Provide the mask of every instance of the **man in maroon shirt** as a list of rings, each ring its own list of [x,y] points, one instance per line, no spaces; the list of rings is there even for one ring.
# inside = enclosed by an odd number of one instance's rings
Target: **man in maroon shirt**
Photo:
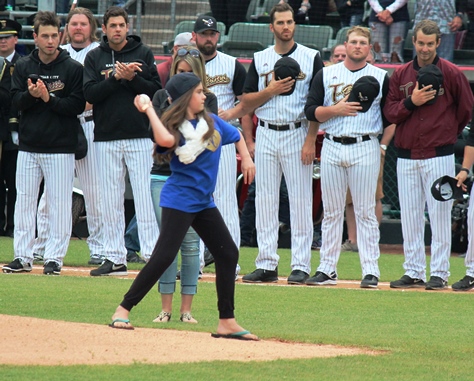
[[[402,288],[425,287],[428,291],[446,288],[449,275],[449,263],[451,240],[451,217],[452,201],[441,202],[434,199],[429,192],[434,181],[444,175],[455,176],[454,147],[457,137],[471,118],[474,99],[467,79],[459,69],[448,61],[437,56],[436,49],[440,43],[440,29],[434,21],[422,20],[414,27],[413,44],[417,54],[414,60],[400,67],[391,77],[389,91],[383,112],[389,121],[396,124],[395,145],[398,154],[397,171],[405,260],[404,264],[405,274],[402,278],[389,284],[393,288]],[[430,280],[426,282],[426,260],[424,242],[425,218],[425,203],[428,207],[432,236],[431,247]]]

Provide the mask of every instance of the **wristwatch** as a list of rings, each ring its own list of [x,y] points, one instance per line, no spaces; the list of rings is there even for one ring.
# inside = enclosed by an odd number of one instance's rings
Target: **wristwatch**
[[[387,150],[387,146],[383,144],[380,144],[380,148],[385,151]]]

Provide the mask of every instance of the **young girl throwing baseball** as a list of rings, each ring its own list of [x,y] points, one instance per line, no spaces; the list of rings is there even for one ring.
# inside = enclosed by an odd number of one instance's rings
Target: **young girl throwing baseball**
[[[204,107],[205,97],[200,79],[192,73],[183,73],[174,76],[167,82],[166,89],[171,99],[172,103],[160,120],[149,101],[135,97],[135,107],[148,115],[157,146],[156,153],[169,157],[172,173],[161,192],[162,222],[160,236],[148,263],[142,269],[114,313],[110,326],[114,328],[133,329],[128,317],[131,309],[140,302],[172,262],[189,227],[192,226],[215,256],[216,285],[218,300],[219,321],[216,332],[211,336],[247,340],[258,340],[258,337],[243,329],[234,319],[235,270],[238,258],[238,250],[212,198],[216,182],[221,146],[227,144],[235,143],[242,158],[242,171],[245,183],[251,183],[255,174],[255,168],[244,141],[239,131],[213,114],[207,114]]]

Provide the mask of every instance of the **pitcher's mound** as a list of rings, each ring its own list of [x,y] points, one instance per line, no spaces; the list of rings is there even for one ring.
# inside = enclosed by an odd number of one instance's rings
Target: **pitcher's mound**
[[[383,353],[358,348],[284,342],[264,340],[258,342],[212,338],[210,333],[204,333],[146,328],[138,328],[131,330],[112,329],[106,325],[85,324],[6,315],[0,315],[0,324],[9,334],[3,336],[0,348],[0,363],[15,365],[79,365],[148,363],[153,364],[222,360],[241,361],[267,361],[279,359],[288,359],[345,356],[365,354],[374,355]]]

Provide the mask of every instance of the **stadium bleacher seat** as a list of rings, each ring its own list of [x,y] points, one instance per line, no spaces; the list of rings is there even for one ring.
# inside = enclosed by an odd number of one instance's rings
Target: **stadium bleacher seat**
[[[222,45],[222,50],[223,52],[236,57],[252,57],[253,53],[264,49],[273,44],[273,35],[270,30],[268,24],[248,23],[235,23],[230,28],[227,36]]]
[[[300,25],[302,24],[296,26],[294,38],[295,41],[310,48],[319,50],[322,54],[323,49],[327,47],[329,43],[330,39],[332,39],[334,32],[331,26],[325,25]]]

